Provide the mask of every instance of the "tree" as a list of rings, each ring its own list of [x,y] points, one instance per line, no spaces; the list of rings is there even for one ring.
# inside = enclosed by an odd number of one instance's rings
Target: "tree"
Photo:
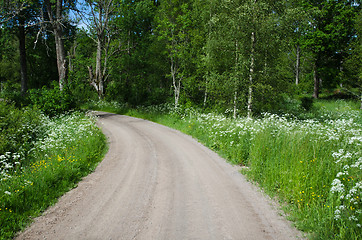
[[[112,22],[113,27],[118,30],[115,40],[121,47],[114,56],[110,70],[114,77],[110,80],[107,89],[114,92],[113,96],[133,104],[157,104],[160,100],[164,101],[165,95],[163,74],[164,66],[164,56],[160,53],[162,48],[156,40],[154,20],[154,17],[157,12],[157,2],[146,0],[127,0],[122,2],[117,8],[117,15],[122,16],[115,18]],[[117,91],[121,91],[121,94],[116,94]]]
[[[95,1],[86,1],[91,14],[90,18],[88,20],[88,26],[91,32],[94,32],[96,45],[96,62],[95,73],[92,66],[88,66],[90,83],[96,90],[100,99],[104,98],[104,83],[107,78],[107,64],[110,56],[109,49],[112,39],[114,32],[111,31],[109,25],[113,12],[115,8],[114,4],[114,0],[99,0]]]
[[[291,0],[286,2],[286,11],[284,16],[282,20],[282,28],[286,35],[287,46],[294,48],[295,56],[294,72],[295,78],[295,85],[299,85],[300,81],[301,67],[301,60],[303,53],[308,51],[303,45],[303,43],[305,36],[308,32],[312,31],[310,24],[312,20],[312,12],[308,11],[302,5],[300,0]]]
[[[6,89],[6,85],[12,84],[17,81],[18,81],[20,72],[18,71],[19,67],[19,63],[16,51],[18,44],[16,40],[10,32],[10,29],[6,28],[0,28],[0,76],[1,92]]]
[[[359,12],[356,18],[355,23],[356,35],[352,39],[350,46],[347,52],[348,56],[345,59],[343,63],[343,71],[342,75],[343,79],[340,86],[343,86],[343,89],[347,91],[357,98],[359,98],[361,104],[360,109],[362,109],[362,37],[361,39],[362,33],[362,12]]]
[[[16,34],[19,42],[18,46],[20,59],[20,73],[21,91],[24,95],[28,88],[28,79],[26,53],[26,26],[34,20],[34,15],[33,17],[36,2],[33,3],[25,1],[1,1],[2,12],[0,14],[0,21],[5,27],[13,29],[18,33]]]
[[[74,7],[74,2],[70,0],[58,0],[54,1],[48,0],[44,0],[45,7],[46,9],[46,13],[48,16],[53,35],[54,35],[56,48],[57,64],[59,79],[59,87],[62,91],[64,87],[67,80],[68,68],[66,55],[66,51],[64,45],[64,36],[65,38],[64,30],[67,21],[66,17],[66,13],[70,8]],[[43,17],[43,23],[47,22]]]
[[[190,5],[187,1],[169,0],[161,3],[159,14],[157,21],[157,32],[159,39],[164,43],[166,48],[170,66],[170,74],[172,81],[172,85],[174,93],[174,100],[175,108],[178,108],[181,93],[182,83],[187,76],[186,73],[187,69],[186,67],[189,54],[188,50],[190,41],[190,29],[192,25],[190,10]]]
[[[318,99],[319,95],[322,80],[324,85],[334,85],[338,80],[338,76],[344,59],[351,40],[355,34],[354,26],[353,22],[360,7],[359,1],[349,1],[351,0],[335,1],[320,0],[318,1],[306,1],[302,4],[304,8],[314,13],[312,22],[313,30],[307,33],[304,43],[304,45],[312,51],[314,55],[313,73],[314,77],[314,86],[313,97]]]
[[[222,81],[227,93],[226,97],[230,99],[226,101],[233,107],[232,113],[235,118],[240,104],[250,118],[255,110],[259,111],[262,104],[270,100],[263,96],[268,92],[272,92],[277,84],[275,83],[276,75],[272,70],[276,64],[274,63],[280,53],[279,41],[276,28],[281,24],[278,20],[283,9],[277,1],[265,1],[260,0],[256,1],[235,0],[233,1],[223,1],[214,4],[212,16],[210,18],[210,33],[208,37],[205,49],[208,68],[214,81]],[[222,83],[217,83],[216,87],[222,86]]]

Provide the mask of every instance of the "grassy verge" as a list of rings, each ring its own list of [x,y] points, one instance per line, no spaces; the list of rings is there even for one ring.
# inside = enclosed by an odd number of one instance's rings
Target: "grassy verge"
[[[181,109],[175,110],[168,106],[156,106],[127,110],[123,107],[121,113],[157,122],[179,130],[196,138],[207,146],[216,151],[232,163],[246,166],[243,171],[250,179],[255,181],[272,196],[276,196],[286,207],[286,211],[298,228],[308,233],[311,239],[362,239],[361,227],[362,221],[362,155],[361,151],[362,139],[362,114],[360,110],[352,110],[344,101],[335,103],[336,112],[330,104],[326,107],[320,102],[320,106],[311,113],[312,119],[299,120],[291,116],[282,116],[267,114],[257,119],[249,119],[245,118],[231,119],[222,115],[212,114],[205,114],[192,109]]]
[[[95,119],[88,117],[81,113],[75,112],[74,113],[51,119],[44,117],[40,122],[38,127],[42,129],[42,134],[38,135],[31,144],[32,148],[25,154],[21,152],[21,146],[18,153],[7,152],[0,157],[0,239],[11,239],[17,232],[25,227],[32,219],[40,214],[48,207],[56,202],[58,197],[75,186],[78,181],[84,176],[93,171],[98,162],[102,159],[106,150],[106,141],[105,137],[95,124]]]

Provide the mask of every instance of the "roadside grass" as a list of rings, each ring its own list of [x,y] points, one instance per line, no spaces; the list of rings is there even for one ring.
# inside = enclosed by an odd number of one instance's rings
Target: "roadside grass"
[[[339,101],[332,103],[325,101],[316,102],[312,111],[308,115],[313,119],[305,119],[306,113],[301,113],[302,119],[289,115],[284,116],[271,114],[265,114],[259,118],[252,119],[242,118],[232,119],[219,114],[206,113],[190,108],[180,108],[176,110],[170,105],[142,107],[135,109],[121,110],[125,114],[150,120],[179,130],[194,137],[204,144],[218,153],[232,163],[245,166],[242,171],[249,179],[258,183],[267,193],[280,201],[290,220],[294,221],[297,228],[307,233],[310,239],[362,239],[362,154],[361,150],[362,138],[362,113],[357,106],[353,107],[349,102]]]
[[[41,125],[44,132],[40,137],[33,139],[32,147],[28,154],[7,152],[0,157],[0,239],[11,239],[19,231],[23,229],[31,222],[33,218],[40,215],[46,208],[55,203],[60,196],[74,187],[85,176],[95,169],[97,164],[103,157],[107,149],[106,140],[100,129],[95,124],[95,119],[78,112],[74,112],[69,114],[50,119],[44,116]]]

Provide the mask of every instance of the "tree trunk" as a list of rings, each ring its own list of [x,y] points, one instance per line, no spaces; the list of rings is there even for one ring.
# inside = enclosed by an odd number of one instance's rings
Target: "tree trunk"
[[[103,81],[102,66],[102,40],[98,38],[97,45],[96,64],[96,82],[98,85],[98,95],[99,99],[102,99],[104,94],[103,87]]]
[[[180,91],[181,83],[180,79],[177,79],[177,75],[176,77],[177,72],[174,61],[174,60],[171,56],[171,72],[173,84],[174,92],[175,104],[175,108],[178,108],[179,99],[180,95]]]
[[[208,81],[206,77],[205,86],[205,90],[204,95],[203,106],[204,110],[206,107],[208,92]]]
[[[255,40],[256,42],[255,36],[255,32],[254,30],[251,34],[251,42],[250,61],[249,80],[249,84],[248,103],[247,110],[248,114],[248,118],[250,118],[252,117],[253,105],[253,84],[254,78],[253,80],[254,74],[254,69],[255,55],[254,57],[255,49]],[[257,4],[257,0],[254,0],[254,9],[256,2]],[[252,20],[254,24],[255,21],[254,17],[254,15]]]
[[[235,41],[235,70],[234,89],[234,105],[233,114],[233,118],[236,119],[237,111],[237,104],[238,86],[238,74],[239,76],[238,69],[239,71],[238,66],[239,62],[238,53],[238,42],[236,38]]]
[[[19,44],[20,62],[20,66],[21,86],[21,90],[22,94],[25,94],[28,88],[28,81],[27,68],[26,55],[26,51],[25,40],[26,42],[25,36],[26,38],[25,34],[24,19],[20,18],[19,20],[19,24],[18,28],[19,32]]]
[[[313,67],[313,72],[314,82],[314,86],[313,97],[316,99],[318,99],[319,95],[319,91],[320,79],[318,75],[317,64],[315,63]]]
[[[59,26],[56,27],[55,34],[56,51],[57,59],[57,64],[59,79],[59,87],[61,91],[62,91],[65,85],[65,83],[67,79],[67,64],[65,51],[64,47],[64,43],[62,37],[62,32],[61,27],[59,23],[55,24]]]
[[[300,47],[301,46],[297,45],[296,50],[296,67],[295,65],[296,79],[295,84],[297,85],[299,84],[299,80],[300,66]]]
[[[237,90],[235,90],[234,95],[234,105],[233,114],[233,118],[236,119],[237,111],[237,97],[238,93]]]
[[[50,1],[51,0],[45,0],[45,2],[50,22],[51,22],[55,39],[56,48],[57,64],[59,80],[59,87],[61,91],[63,90],[65,83],[67,79],[67,68],[66,53],[64,48],[63,33],[62,21],[63,5],[63,0],[56,0],[55,18],[54,18],[52,10],[52,5]]]
[[[253,89],[252,84],[253,86],[254,68],[254,64],[255,58],[254,54],[255,50],[255,32],[252,32],[251,37],[251,47],[250,62],[249,81],[249,88],[248,101],[248,105],[247,109],[248,113],[248,118],[250,118],[252,117],[252,113],[253,95]]]

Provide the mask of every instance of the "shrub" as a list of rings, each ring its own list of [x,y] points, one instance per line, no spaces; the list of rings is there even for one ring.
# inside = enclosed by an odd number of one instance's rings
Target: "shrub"
[[[313,105],[313,97],[309,97],[303,96],[305,97],[301,97],[301,105],[306,111],[310,111],[312,109]]]
[[[68,89],[60,90],[58,86],[54,86],[51,90],[44,87],[38,90],[33,89],[29,91],[29,97],[31,104],[38,107],[44,113],[49,116],[55,116],[75,108],[76,106],[75,102]]]
[[[18,109],[12,104],[0,101],[0,155],[4,155],[6,152],[17,153],[25,157],[32,147],[31,142],[43,133],[42,127],[39,127],[44,117],[38,109],[34,108],[27,107],[22,109]]]

